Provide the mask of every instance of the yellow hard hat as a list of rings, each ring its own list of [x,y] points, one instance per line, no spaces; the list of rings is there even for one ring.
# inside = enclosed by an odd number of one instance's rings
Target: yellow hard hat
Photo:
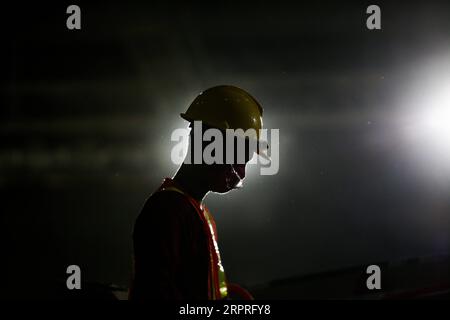
[[[256,134],[253,138],[259,141],[260,137],[260,131],[263,127],[262,114],[263,116],[263,109],[256,99],[243,89],[234,86],[226,85],[220,85],[208,89],[200,93],[191,104],[186,112],[181,114],[182,118],[190,122],[199,121],[211,127],[224,130],[229,129],[242,129],[245,131],[249,129],[254,129]],[[263,150],[259,150],[260,155]],[[267,143],[264,149],[267,149]]]

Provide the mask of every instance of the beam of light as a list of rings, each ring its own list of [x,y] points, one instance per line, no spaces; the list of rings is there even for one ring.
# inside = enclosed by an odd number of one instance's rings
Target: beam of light
[[[429,96],[425,98],[429,101],[424,101],[423,109],[419,115],[420,127],[422,135],[425,135],[431,146],[433,146],[442,151],[450,156],[450,79],[429,91]]]
[[[420,164],[421,172],[434,181],[443,181],[447,186],[450,182],[450,54],[437,56],[433,55],[417,67],[411,75],[410,82],[400,93],[402,97],[401,108],[396,118],[402,121],[403,140],[406,144],[409,156]]]

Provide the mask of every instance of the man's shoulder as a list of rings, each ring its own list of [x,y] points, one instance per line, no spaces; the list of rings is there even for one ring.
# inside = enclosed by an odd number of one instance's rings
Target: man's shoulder
[[[144,209],[147,207],[156,207],[171,208],[184,209],[195,210],[192,206],[186,196],[179,192],[170,190],[166,190],[162,191],[158,191],[153,193],[145,202]]]
[[[149,218],[153,220],[184,220],[189,218],[196,213],[194,208],[187,198],[182,193],[174,191],[157,191],[150,196],[146,201],[139,216],[139,219],[144,219]]]

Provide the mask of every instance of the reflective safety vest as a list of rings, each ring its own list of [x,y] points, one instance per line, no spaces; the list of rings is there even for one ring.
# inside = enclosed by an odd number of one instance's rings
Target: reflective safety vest
[[[217,234],[215,222],[213,217],[205,205],[202,204],[186,193],[177,186],[172,179],[166,178],[158,191],[171,191],[180,193],[186,198],[195,210],[200,218],[207,238],[210,260],[208,271],[208,298],[212,300],[218,300],[227,297],[227,285],[226,278],[219,251]]]

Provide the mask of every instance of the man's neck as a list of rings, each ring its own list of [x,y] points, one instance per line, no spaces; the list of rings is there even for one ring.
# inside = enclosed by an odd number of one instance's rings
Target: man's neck
[[[202,202],[209,191],[209,187],[206,186],[199,177],[199,175],[194,168],[190,166],[182,165],[178,171],[172,179],[183,188],[183,190],[199,202]]]

